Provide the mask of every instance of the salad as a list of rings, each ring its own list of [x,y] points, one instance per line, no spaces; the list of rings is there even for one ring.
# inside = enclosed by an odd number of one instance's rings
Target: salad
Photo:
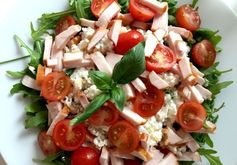
[[[201,161],[202,155],[212,164],[222,164],[213,147],[213,143],[209,135],[215,132],[218,118],[217,112],[223,107],[224,103],[217,109],[214,104],[215,99],[222,89],[230,85],[233,81],[219,82],[220,75],[228,71],[221,71],[217,69],[216,55],[222,50],[217,46],[221,39],[217,32],[207,28],[201,28],[201,19],[198,13],[197,0],[191,3],[178,6],[175,0],[118,0],[69,0],[69,9],[61,12],[41,15],[37,30],[31,23],[31,35],[34,42],[33,49],[26,45],[19,37],[15,36],[16,40],[20,46],[27,50],[29,55],[20,58],[31,57],[27,67],[22,71],[6,71],[9,76],[22,79],[11,90],[11,94],[20,93],[31,100],[30,104],[26,105],[26,115],[25,128],[39,128],[38,143],[46,158],[42,160],[34,159],[34,161],[44,164],[67,164],[78,165],[82,164],[95,165],[145,164],[150,165],[161,164],[191,164]]]

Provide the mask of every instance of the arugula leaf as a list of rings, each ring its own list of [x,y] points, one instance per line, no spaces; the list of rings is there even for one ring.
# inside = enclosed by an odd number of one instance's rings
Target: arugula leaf
[[[115,66],[113,71],[112,78],[115,83],[120,84],[125,84],[130,82],[135,79],[141,74],[145,71],[145,61],[144,48],[143,43],[140,43],[133,48],[125,55],[123,57]]]
[[[1,60],[0,65],[3,64],[4,64],[16,61],[30,57],[30,55],[27,55],[23,56],[12,59],[4,61],[2,61]]]
[[[66,69],[66,74],[69,76],[71,76],[73,73],[75,69],[74,68],[72,69]]]
[[[193,8],[195,8],[196,4],[197,4],[198,0],[193,0],[191,6]]]
[[[223,165],[222,162],[221,162],[219,157],[213,155],[217,153],[215,150],[209,149],[201,148],[199,149],[198,150],[199,154],[204,156],[209,161],[210,165]]]
[[[89,77],[91,78],[93,82],[97,87],[99,89],[103,91],[107,91],[111,89],[112,81],[112,80],[109,75],[105,73],[100,71],[95,71],[93,70],[89,72]]]
[[[112,100],[115,104],[117,108],[121,111],[122,111],[126,100],[125,94],[122,88],[120,87],[116,87],[112,89],[111,94],[111,98]]]
[[[107,93],[100,93],[102,94],[98,95],[92,100],[83,113],[77,116],[73,119],[71,120],[70,124],[73,125],[77,124],[78,123],[82,122],[87,119],[103,105],[106,101],[110,99],[110,95]]]
[[[13,85],[12,89],[10,90],[10,94],[13,94],[11,95],[18,93],[20,93],[27,97],[29,97],[35,100],[39,99],[41,98],[40,93],[39,91],[34,90],[27,87],[26,87],[20,83],[16,83],[18,84]]]
[[[129,0],[118,0],[119,5],[120,3],[121,8],[121,12],[124,13],[128,13]]]
[[[76,10],[77,18],[78,22],[80,22],[80,18],[84,18],[92,20],[96,19],[95,18],[92,13],[90,9],[91,4],[91,0],[74,0],[74,1],[72,4],[72,0],[71,3],[72,5],[73,3]]]
[[[224,82],[223,82],[215,84],[216,85],[209,88],[209,90],[213,93],[211,94],[216,95],[220,93],[222,89],[226,88],[227,87],[233,83],[233,81],[226,81]]]
[[[8,77],[16,79],[21,79],[19,78],[25,77],[23,76],[27,73],[26,72],[25,70],[21,71],[6,71]]]
[[[36,113],[36,114],[32,116],[28,116],[28,117],[25,122],[25,127],[26,129],[36,127],[40,127],[40,128],[42,127],[47,128],[47,123],[48,113],[45,109],[45,111],[41,111]]]
[[[26,113],[29,114],[33,114],[44,110],[47,111],[47,109],[45,105],[46,104],[45,100],[41,99],[42,100],[37,100],[31,103],[26,105],[25,108]]]
[[[179,165],[191,165],[195,162],[192,161],[179,161]]]

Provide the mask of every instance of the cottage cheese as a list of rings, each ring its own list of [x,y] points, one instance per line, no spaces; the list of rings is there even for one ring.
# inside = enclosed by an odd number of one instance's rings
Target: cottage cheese
[[[166,72],[159,75],[168,83],[170,87],[173,87],[179,83],[180,79],[180,77],[176,74],[174,74],[170,72]]]
[[[83,68],[77,68],[79,69],[75,69],[75,70],[71,76],[70,77],[71,80],[74,86],[74,89],[77,90],[82,90],[87,88],[92,85],[92,83],[89,77],[89,71],[87,69]]]
[[[104,127],[98,127],[91,125],[88,128],[88,129],[92,135],[93,134],[95,136],[94,141],[93,141],[97,148],[99,148],[99,149],[103,147],[103,146],[107,146],[109,142],[108,141],[107,134],[108,134],[107,130],[108,132],[108,129]]]
[[[84,92],[88,99],[89,98],[91,100],[96,96],[100,94],[102,92],[98,89],[97,88],[95,85],[93,85],[91,86],[85,90],[84,91]]]

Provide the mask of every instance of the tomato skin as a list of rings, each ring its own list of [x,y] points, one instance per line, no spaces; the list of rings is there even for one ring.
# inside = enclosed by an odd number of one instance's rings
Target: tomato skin
[[[99,154],[94,148],[90,147],[80,147],[80,148],[73,152],[71,158],[71,164],[74,165],[100,165],[99,160],[99,156],[100,156]]]
[[[139,32],[136,30],[130,30],[130,31],[123,33],[120,34],[118,40],[118,42],[114,49],[116,53],[120,54],[124,54],[126,53],[135,46],[139,43],[143,41],[144,39],[143,35]]]
[[[97,126],[106,125],[108,126],[113,124],[118,120],[119,116],[119,112],[118,110],[112,102],[106,102],[103,106],[88,119],[88,121],[92,124]]]
[[[200,28],[201,21],[200,18],[199,13],[189,5],[188,4],[180,6],[176,12],[176,19],[178,26],[182,27],[188,29],[186,30],[194,31]]]
[[[129,7],[129,12],[131,13],[132,17],[136,19],[137,20],[141,21],[146,22],[150,20],[155,16],[155,12],[143,5],[139,3],[139,0],[130,0]]]
[[[155,50],[151,56],[146,58],[146,69],[149,71],[154,71],[159,74],[160,73],[166,72],[171,69],[176,62],[177,60],[177,58],[173,51],[168,47],[164,45],[160,44],[157,44],[157,46]]]
[[[49,135],[46,134],[46,131],[43,131],[39,133],[38,136],[38,143],[41,149],[41,150],[44,154],[45,155],[47,156],[50,155],[57,153],[60,149],[58,148],[53,140],[53,138]]]
[[[55,35],[57,35],[66,30],[71,26],[77,24],[77,22],[72,16],[68,15],[69,16],[65,16],[61,18],[58,22],[56,26],[55,33]]]
[[[109,5],[115,1],[116,0],[92,0],[91,6],[91,10],[94,16],[98,18]]]
[[[142,164],[141,161],[140,161],[137,159],[131,160],[133,159],[124,159],[124,165],[141,165]]]
[[[179,108],[176,115],[177,119],[176,119],[177,121],[185,131],[196,131],[200,130],[203,126],[204,122],[206,118],[206,111],[202,105],[198,103],[193,101],[189,101],[182,104]]]
[[[208,40],[205,39],[198,43],[193,46],[191,52],[191,58],[194,63],[201,67],[206,68],[207,68],[213,65],[215,61],[216,57],[216,52],[215,48],[212,43]]]
[[[41,95],[46,99],[51,101],[55,101],[63,99],[70,91],[72,86],[70,79],[64,72],[51,72],[46,76],[42,82]]]
[[[138,147],[139,143],[139,136],[138,132],[131,124],[124,120],[121,120],[112,125],[109,129],[108,136],[108,138],[112,145],[116,146],[119,151],[125,153],[129,153],[133,151]]]
[[[65,119],[60,121],[56,124],[56,125],[53,131],[53,138],[57,146],[62,149],[68,151],[73,151],[77,149],[82,145],[85,140],[86,136],[86,130],[84,125],[83,124],[79,124],[72,126],[70,126],[70,121],[69,119]]]

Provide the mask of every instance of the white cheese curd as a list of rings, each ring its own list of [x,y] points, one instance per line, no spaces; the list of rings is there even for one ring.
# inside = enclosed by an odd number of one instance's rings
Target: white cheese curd
[[[186,145],[182,145],[184,146],[168,146],[169,150],[174,153],[174,154],[178,156],[182,156],[185,151],[186,153],[187,149]]]
[[[83,27],[82,30],[81,34],[82,40],[89,39],[93,38],[92,37],[95,32],[95,30],[93,28],[89,27]]]
[[[98,89],[97,89],[96,85],[93,85],[91,86],[85,90],[84,91],[84,92],[88,99],[89,98],[91,100],[96,96],[100,94],[102,92]]]
[[[161,141],[162,137],[162,124],[161,122],[157,122],[156,118],[154,116],[150,118],[149,118],[145,124],[138,127],[138,131],[139,131],[141,135],[141,133],[145,133],[145,134],[149,135],[149,137],[147,143],[149,146],[153,146],[157,145],[157,143]]]
[[[107,136],[108,132],[105,130],[109,130],[104,128],[105,127],[96,127],[92,125],[89,125],[88,129],[90,133],[94,135],[95,136],[94,141],[93,141],[97,148],[99,148],[99,149],[103,147],[103,146],[107,146],[109,143]]]
[[[91,81],[89,77],[89,71],[85,68],[79,68],[75,69],[73,73],[70,77],[71,80],[73,84],[74,88],[74,90],[82,90],[92,85]]]
[[[102,54],[106,54],[106,52],[113,52],[113,43],[107,36],[106,34],[95,46],[94,50],[93,50],[94,52],[98,51],[102,53]]]
[[[174,74],[170,72],[166,72],[159,75],[168,83],[170,87],[173,87],[179,83],[180,79],[180,77],[176,74]]]
[[[90,41],[88,40],[90,39],[83,39],[85,40],[81,40],[78,45],[78,48],[82,51],[86,50],[87,47]]]

